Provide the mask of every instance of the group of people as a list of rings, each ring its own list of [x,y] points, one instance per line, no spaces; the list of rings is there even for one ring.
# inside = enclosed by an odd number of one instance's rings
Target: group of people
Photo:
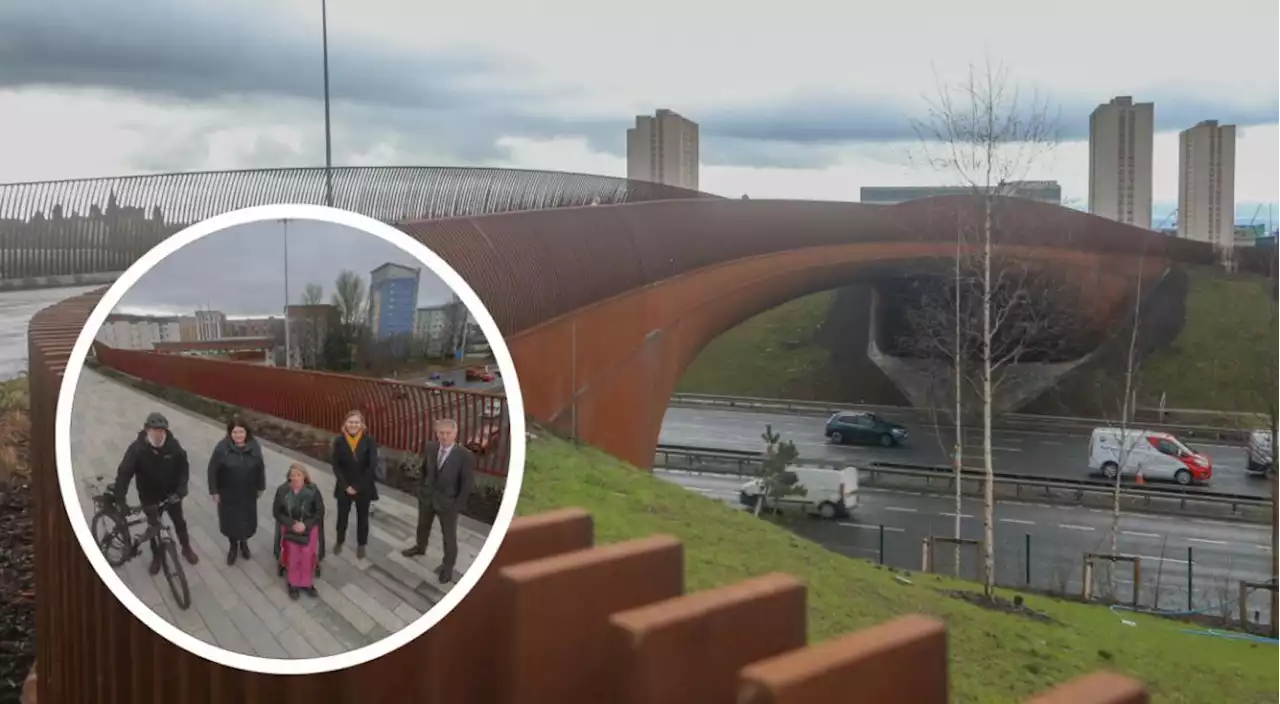
[[[199,558],[192,548],[182,500],[189,494],[189,458],[161,413],[152,412],[123,456],[111,494],[122,500],[134,480],[148,521],[151,553],[150,574],[158,574],[162,567],[157,532],[163,511],[171,521],[184,559],[194,566]],[[457,525],[474,485],[476,455],[457,443],[458,427],[455,420],[441,419],[434,423],[435,439],[424,446],[416,490],[418,517],[415,542],[401,553],[409,558],[425,555],[434,522],[440,522],[444,561],[434,569],[441,584],[452,582],[458,553]],[[220,531],[228,541],[227,566],[252,557],[249,541],[258,531],[258,503],[267,488],[264,450],[245,421],[235,417],[226,424],[226,434],[212,452],[208,466],[208,489],[216,506]],[[301,593],[317,596],[314,581],[326,552],[324,529],[326,510],[324,498],[303,462],[290,464],[284,482],[276,488],[270,510],[275,523],[274,554],[287,582],[289,596],[296,600]],[[343,551],[352,507],[356,514],[356,558],[366,558],[371,503],[378,500],[379,453],[377,443],[366,431],[365,419],[359,411],[350,411],[330,448],[336,512],[334,554]],[[160,508],[167,497],[179,498]]]

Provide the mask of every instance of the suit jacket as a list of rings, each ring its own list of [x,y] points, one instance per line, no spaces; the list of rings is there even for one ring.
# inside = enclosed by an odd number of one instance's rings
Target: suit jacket
[[[379,496],[376,480],[376,470],[378,463],[378,450],[376,442],[367,433],[362,436],[353,454],[343,433],[339,433],[332,441],[331,450],[331,467],[335,476],[334,495],[336,499],[349,498],[345,491],[348,486],[356,489],[355,499],[377,500]]]
[[[473,487],[476,464],[476,457],[469,449],[455,442],[442,467],[437,465],[440,445],[437,441],[428,441],[424,447],[417,492],[421,499],[428,502],[437,512],[449,512],[460,513],[465,507]]]

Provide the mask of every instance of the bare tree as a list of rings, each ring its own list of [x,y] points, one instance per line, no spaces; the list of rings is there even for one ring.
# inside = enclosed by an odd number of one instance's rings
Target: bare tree
[[[353,327],[362,324],[365,320],[367,301],[367,291],[364,279],[357,274],[349,270],[342,270],[335,281],[335,291],[330,302],[338,308],[340,320],[344,326]]]
[[[950,85],[939,80],[935,97],[928,101],[928,116],[917,128],[927,143],[928,162],[937,170],[948,174],[981,198],[980,254],[981,308],[981,386],[984,481],[983,552],[984,593],[991,597],[995,583],[994,514],[994,485],[991,429],[996,372],[1001,365],[1016,361],[1019,355],[1008,355],[1002,360],[996,357],[995,345],[1005,316],[996,307],[1002,281],[993,274],[994,240],[1000,196],[1011,195],[1010,182],[1023,179],[1033,164],[1057,145],[1056,122],[1049,119],[1047,105],[1034,95],[1024,102],[1015,86],[1010,85],[1007,69],[987,62],[981,67],[970,66],[966,80]],[[1012,300],[1021,302],[1026,293],[1015,291]]]
[[[306,283],[301,299],[301,304],[308,306],[321,304],[323,300],[323,289],[321,285],[313,283]]]

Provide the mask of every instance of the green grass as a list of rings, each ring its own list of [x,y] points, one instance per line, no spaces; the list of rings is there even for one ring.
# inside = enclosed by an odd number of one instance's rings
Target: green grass
[[[935,576],[911,574],[912,585],[897,584],[891,573],[870,563],[839,556],[774,525],[655,478],[595,449],[577,447],[558,439],[542,437],[531,442],[518,512],[527,515],[563,507],[581,507],[593,513],[598,543],[609,543],[666,532],[684,541],[687,590],[708,589],[777,570],[800,577],[808,586],[810,642],[815,642],[913,612],[933,615],[948,623],[953,702],[1012,702],[1101,667],[1127,673],[1147,681],[1156,703],[1273,703],[1278,684],[1276,647],[1184,634],[1185,625],[1152,617],[1125,615],[1137,626],[1125,626],[1108,609],[1029,595],[1027,605],[1052,616],[1059,624],[1046,624],[983,609],[939,593],[938,589],[971,588],[975,586]]]
[[[1177,408],[1265,412],[1267,402],[1275,404],[1277,361],[1277,327],[1276,304],[1270,297],[1267,282],[1259,277],[1227,275],[1223,272],[1202,269],[1191,271],[1184,327],[1170,347],[1158,351],[1145,360],[1141,372],[1141,386],[1150,402],[1158,402],[1161,393],[1166,394],[1166,407]]]
[[[827,365],[830,353],[826,347],[811,341],[835,298],[835,291],[826,291],[796,299],[746,320],[712,341],[688,368],[677,386],[677,391],[684,393],[703,393],[766,397],[782,397],[787,388],[797,381],[818,373]]]

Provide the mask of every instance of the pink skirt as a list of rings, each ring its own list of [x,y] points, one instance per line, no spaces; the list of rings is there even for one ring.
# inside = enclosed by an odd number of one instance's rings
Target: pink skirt
[[[305,588],[313,586],[317,558],[319,538],[319,525],[311,529],[308,543],[304,545],[284,538],[286,528],[280,527],[281,553],[281,562],[286,570],[286,578],[289,585],[294,587]]]

